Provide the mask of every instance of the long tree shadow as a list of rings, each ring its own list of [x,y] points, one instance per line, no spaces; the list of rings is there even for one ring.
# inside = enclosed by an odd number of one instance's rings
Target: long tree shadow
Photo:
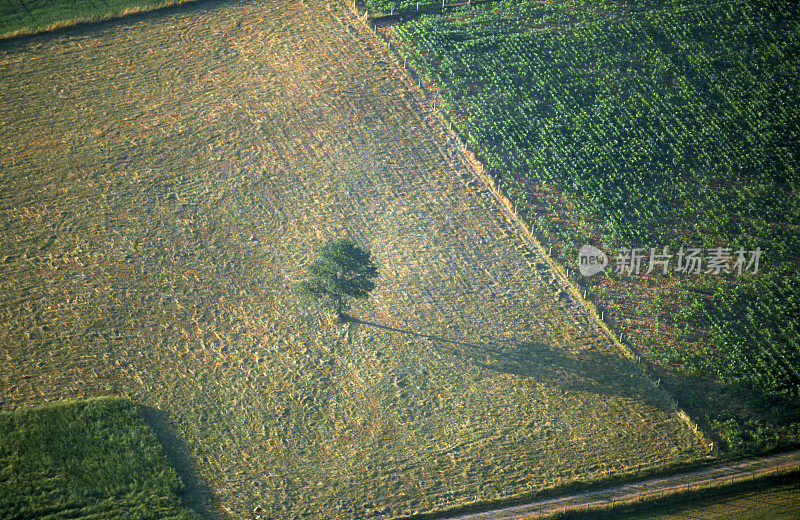
[[[142,414],[163,447],[169,462],[174,468],[184,484],[184,489],[181,495],[183,505],[193,510],[202,520],[215,518],[210,509],[211,505],[212,493],[200,476],[196,465],[192,459],[184,443],[174,434],[165,412],[149,406],[140,405]]]
[[[587,350],[578,355],[572,355],[559,348],[553,347],[542,342],[520,342],[506,339],[488,338],[480,343],[458,341],[357,319],[350,318],[351,322],[404,334],[415,337],[430,340],[436,349],[460,356],[472,357],[478,366],[486,369],[538,380],[565,390],[594,393],[600,395],[611,395],[638,399],[666,410],[671,409],[673,405],[664,392],[658,390],[635,370],[627,359],[609,353]]]
[[[515,354],[498,359],[493,363],[484,363],[484,367],[523,377],[530,377],[547,382],[554,386],[573,391],[594,393],[600,395],[612,395],[637,399],[666,410],[672,409],[674,405],[664,392],[659,390],[638,371],[634,369],[630,361],[621,356],[606,352],[587,350],[577,355],[572,355],[560,349],[541,343],[516,343],[511,346]]]

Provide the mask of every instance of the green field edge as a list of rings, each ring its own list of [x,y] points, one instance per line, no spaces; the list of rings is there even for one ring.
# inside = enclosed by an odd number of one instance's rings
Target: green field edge
[[[452,113],[438,102],[432,114],[443,124],[443,131],[458,142],[464,151],[471,152],[481,166],[481,171],[472,168],[474,174],[478,176],[505,207],[507,214],[524,232],[525,238],[538,248],[562,283],[569,287],[576,301],[590,311],[597,324],[604,330],[623,355],[629,359],[643,376],[666,397],[681,419],[701,437],[707,445],[711,445],[712,453],[721,460],[739,460],[791,451],[800,447],[800,443],[783,440],[777,447],[727,454],[722,454],[715,435],[705,431],[706,422],[686,412],[679,399],[660,384],[660,378],[655,369],[634,350],[635,344],[628,342],[624,335],[627,331],[620,322],[601,318],[602,303],[583,297],[583,292],[586,288],[578,283],[576,266],[562,261],[556,256],[548,253],[548,249],[559,249],[562,243],[547,239],[534,228],[534,223],[519,217],[514,211],[515,205],[486,168],[486,162],[480,154],[469,146],[470,141],[467,136],[459,134],[454,127],[448,127],[448,122],[454,121]],[[404,66],[405,61],[394,42],[381,33],[378,28],[406,22],[423,14],[442,14],[450,7],[468,5],[468,1],[446,2],[442,4],[420,2],[420,9],[399,10],[391,14],[368,10],[363,0],[342,0],[374,35],[386,52],[394,59],[399,70],[403,72],[415,83],[419,84],[420,94],[429,102],[440,101],[436,83],[431,82],[409,64]],[[473,4],[492,4],[494,0],[469,1]]]
[[[497,0],[460,0],[456,2],[437,3],[427,0],[418,2],[420,8],[393,10],[389,12],[379,11],[375,9],[370,13],[365,0],[351,0],[349,5],[351,9],[355,6],[358,11],[367,12],[369,20],[378,22],[391,21],[403,21],[405,17],[414,16],[419,16],[427,14],[440,14],[448,7],[456,7],[466,5],[472,5],[491,4]]]
[[[121,19],[134,15],[148,13],[168,8],[187,4],[204,2],[206,0],[164,0],[163,2],[147,5],[138,5],[132,2],[130,6],[120,10],[112,11],[102,15],[81,16],[76,18],[61,20],[45,25],[27,26],[8,32],[0,33],[0,41],[6,41],[18,38],[37,35],[82,25]]]
[[[448,135],[456,140],[475,155],[482,168],[482,172],[470,167],[475,175],[479,176],[504,208],[508,216],[518,227],[525,239],[537,249],[550,265],[554,274],[558,276],[560,282],[569,287],[576,302],[580,303],[591,315],[624,357],[634,365],[641,376],[645,378],[686,424],[689,428],[694,429],[696,433],[711,450],[714,455],[718,455],[717,446],[690,415],[685,412],[675,397],[657,382],[657,378],[626,343],[620,331],[613,330],[607,322],[603,320],[597,307],[591,300],[581,297],[582,288],[570,277],[570,266],[575,273],[575,267],[563,264],[547,252],[546,244],[536,232],[533,226],[518,216],[514,209],[514,204],[498,184],[487,172],[479,154],[467,148],[467,140],[446,124],[452,119],[450,114],[440,107],[435,115],[442,125],[442,130]],[[434,99],[437,97],[423,90],[422,75],[410,67],[403,67],[401,63],[402,57],[394,45],[373,29],[376,38],[392,57],[397,68],[406,73],[414,82],[419,82],[421,94],[427,99]],[[374,18],[362,16],[359,8],[351,3],[350,7],[358,18],[363,20],[367,28],[376,27]]]

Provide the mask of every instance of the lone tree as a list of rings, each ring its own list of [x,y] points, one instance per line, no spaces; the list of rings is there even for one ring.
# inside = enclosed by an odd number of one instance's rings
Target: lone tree
[[[319,259],[306,267],[308,278],[297,285],[298,293],[302,301],[317,303],[332,315],[332,321],[340,322],[346,319],[345,312],[349,307],[346,297],[366,298],[375,287],[373,279],[377,277],[377,269],[372,260],[370,252],[362,250],[349,240],[341,239],[329,239],[316,250]]]

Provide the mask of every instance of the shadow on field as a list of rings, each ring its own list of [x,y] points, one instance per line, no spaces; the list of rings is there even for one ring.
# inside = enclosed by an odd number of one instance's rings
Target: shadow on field
[[[196,465],[191,458],[183,442],[172,433],[172,429],[165,412],[149,406],[139,405],[143,416],[154,432],[158,440],[163,447],[169,462],[175,469],[184,484],[184,490],[180,495],[184,506],[193,510],[203,520],[215,518],[210,509],[212,493],[200,476]]]
[[[540,343],[516,343],[509,345],[507,353],[490,363],[480,364],[486,368],[523,377],[532,377],[566,390],[594,393],[600,395],[610,395],[637,398],[664,409],[670,409],[670,404],[661,398],[649,382],[633,370],[629,362],[620,356],[598,351],[585,351],[577,356],[572,356],[559,349]]]
[[[533,378],[565,390],[637,398],[663,409],[672,409],[670,405],[650,383],[632,370],[628,361],[619,356],[595,351],[586,351],[577,356],[572,356],[562,350],[540,342],[517,342],[506,339],[488,338],[480,343],[462,342],[357,319],[350,317],[350,321],[357,324],[379,328],[429,340],[434,343],[435,348],[460,356],[472,357],[477,365],[486,369],[527,378]]]

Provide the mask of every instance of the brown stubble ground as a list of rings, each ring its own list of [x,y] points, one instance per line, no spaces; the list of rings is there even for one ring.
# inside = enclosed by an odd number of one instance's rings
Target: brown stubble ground
[[[704,457],[706,449],[577,304],[570,300],[491,197],[475,182],[402,81],[397,67],[341,5],[274,2],[209,3],[136,19],[4,43],[0,49],[0,288],[0,401],[4,409],[70,397],[118,393],[165,412],[220,505],[242,518],[257,504],[276,518],[382,518],[530,491],[572,480]],[[446,343],[359,323],[333,328],[314,313],[299,308],[290,290],[317,245],[330,236],[349,236],[374,252],[382,275],[375,293],[351,313],[363,321],[470,344]]]

